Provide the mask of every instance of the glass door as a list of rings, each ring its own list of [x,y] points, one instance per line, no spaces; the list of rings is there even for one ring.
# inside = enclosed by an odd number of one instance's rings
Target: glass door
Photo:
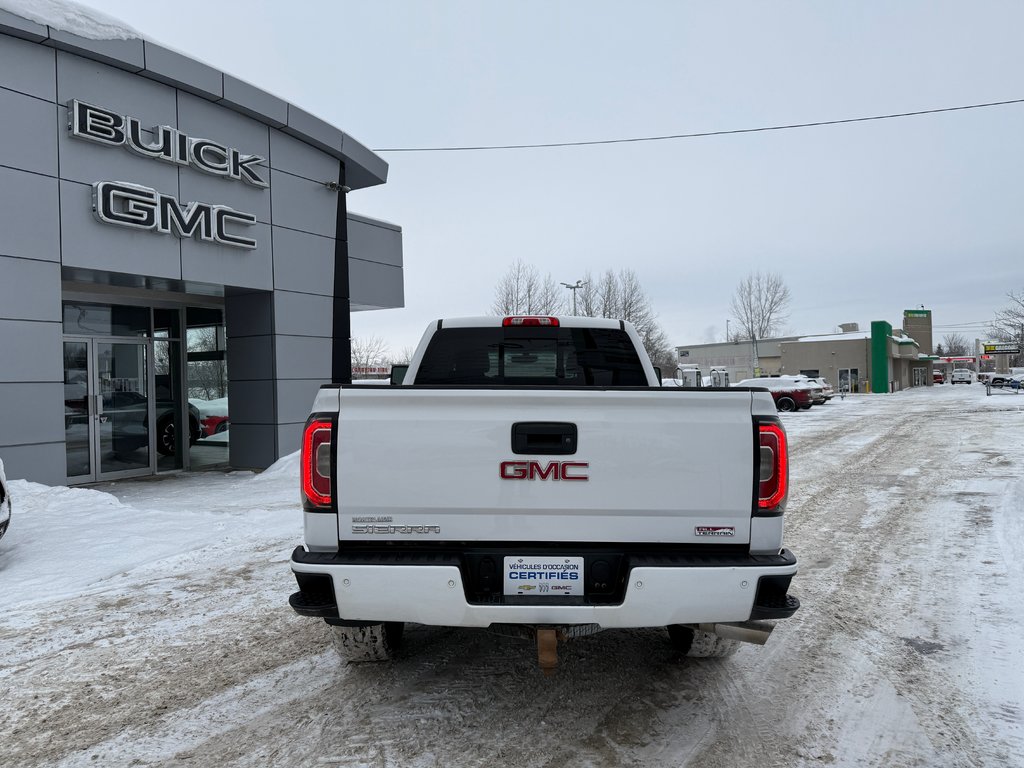
[[[838,374],[838,390],[842,393],[854,393],[858,391],[858,386],[859,368],[841,368]]]
[[[64,343],[65,435],[68,480],[74,482],[88,482],[147,474],[153,471],[150,426],[153,422],[148,342],[95,339],[66,339]]]
[[[64,341],[64,373],[66,472],[70,482],[87,482],[94,479],[94,460],[92,448],[93,398],[91,375],[91,344],[89,340]]]
[[[98,480],[151,472],[150,430],[151,416],[150,388],[148,378],[148,343],[134,341],[98,341],[94,343],[95,357],[97,417],[95,421],[98,467]]]

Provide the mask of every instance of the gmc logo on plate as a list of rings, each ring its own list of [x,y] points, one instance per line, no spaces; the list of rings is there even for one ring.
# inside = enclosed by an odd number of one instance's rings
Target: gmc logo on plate
[[[545,480],[586,481],[590,478],[581,471],[589,468],[589,463],[577,462],[559,462],[555,461],[542,465],[536,461],[505,461],[500,464],[500,475],[501,479],[518,480]]]

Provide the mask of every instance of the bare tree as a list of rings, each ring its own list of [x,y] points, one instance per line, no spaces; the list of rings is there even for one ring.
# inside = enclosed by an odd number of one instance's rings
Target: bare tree
[[[628,268],[618,271],[608,270],[596,279],[590,272],[585,274],[580,287],[576,289],[576,315],[584,317],[600,317],[626,320],[635,326],[654,365],[674,366],[675,354],[664,332],[656,323],[656,315],[636,273]],[[565,295],[565,290],[548,275],[542,279],[535,267],[518,259],[503,277],[496,288],[492,311],[496,314],[558,314],[571,311],[571,299]]]
[[[1007,295],[1011,303],[1005,308],[996,312],[996,318],[990,326],[990,332],[994,340],[1006,342],[1016,341],[1024,350],[1024,291],[1016,292],[1011,291]],[[1009,365],[1021,365],[1024,360],[1024,354],[1010,357]]]
[[[186,343],[188,357],[187,368],[187,388],[189,397],[210,400],[226,397],[228,380],[225,358],[226,341],[223,326],[202,326],[189,328],[187,332]]]
[[[384,340],[376,336],[371,336],[367,338],[360,338],[352,337],[351,342],[351,364],[353,369],[387,366],[389,353],[387,345]]]
[[[790,292],[779,274],[756,272],[748,275],[737,287],[731,302],[731,313],[741,326],[733,335],[734,339],[763,339],[776,335],[788,317],[786,311],[790,302]]]
[[[495,289],[495,296],[491,309],[492,313],[498,315],[525,314],[537,314],[548,315],[561,314],[567,305],[563,289],[549,274],[542,278],[535,266],[527,264],[521,260],[516,260],[501,279]]]
[[[965,356],[973,354],[972,345],[966,337],[958,333],[950,333],[944,335],[939,347],[945,350],[944,356]]]
[[[397,355],[393,355],[390,357],[389,364],[394,365],[405,365],[410,363],[415,350],[413,347],[405,346]]]
[[[655,320],[657,316],[640,282],[638,275],[631,269],[623,269],[616,273],[611,270],[606,271],[600,278],[595,279],[589,272],[585,275],[583,287],[578,291],[577,304],[577,314],[581,316],[612,318],[626,320],[635,326],[654,365],[664,368],[675,365],[675,355],[666,335]]]
[[[651,324],[642,336],[644,346],[653,365],[660,368],[664,375],[672,376],[677,364],[676,352],[663,330],[656,324]]]

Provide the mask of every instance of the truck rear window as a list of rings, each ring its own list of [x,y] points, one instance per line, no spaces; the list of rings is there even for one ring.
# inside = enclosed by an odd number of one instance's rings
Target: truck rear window
[[[415,384],[446,385],[462,384],[483,386],[504,385],[569,386],[644,386],[648,384],[641,361],[628,335],[622,329],[603,329],[552,327],[491,327],[485,328],[442,328],[433,335],[416,375]]]

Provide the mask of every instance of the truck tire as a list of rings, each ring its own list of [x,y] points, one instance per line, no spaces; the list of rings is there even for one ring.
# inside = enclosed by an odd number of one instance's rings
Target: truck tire
[[[682,625],[669,625],[667,628],[670,639],[674,648],[681,653],[691,658],[723,658],[734,654],[740,645],[739,641],[722,638],[715,634],[698,630]]]
[[[788,397],[782,397],[776,403],[778,412],[791,412],[796,410],[796,404],[794,400]]]
[[[405,624],[398,622],[387,622],[387,623],[356,627],[348,626],[330,626],[332,643],[339,656],[344,660],[351,663],[381,661],[386,661],[394,658],[400,646]]]

